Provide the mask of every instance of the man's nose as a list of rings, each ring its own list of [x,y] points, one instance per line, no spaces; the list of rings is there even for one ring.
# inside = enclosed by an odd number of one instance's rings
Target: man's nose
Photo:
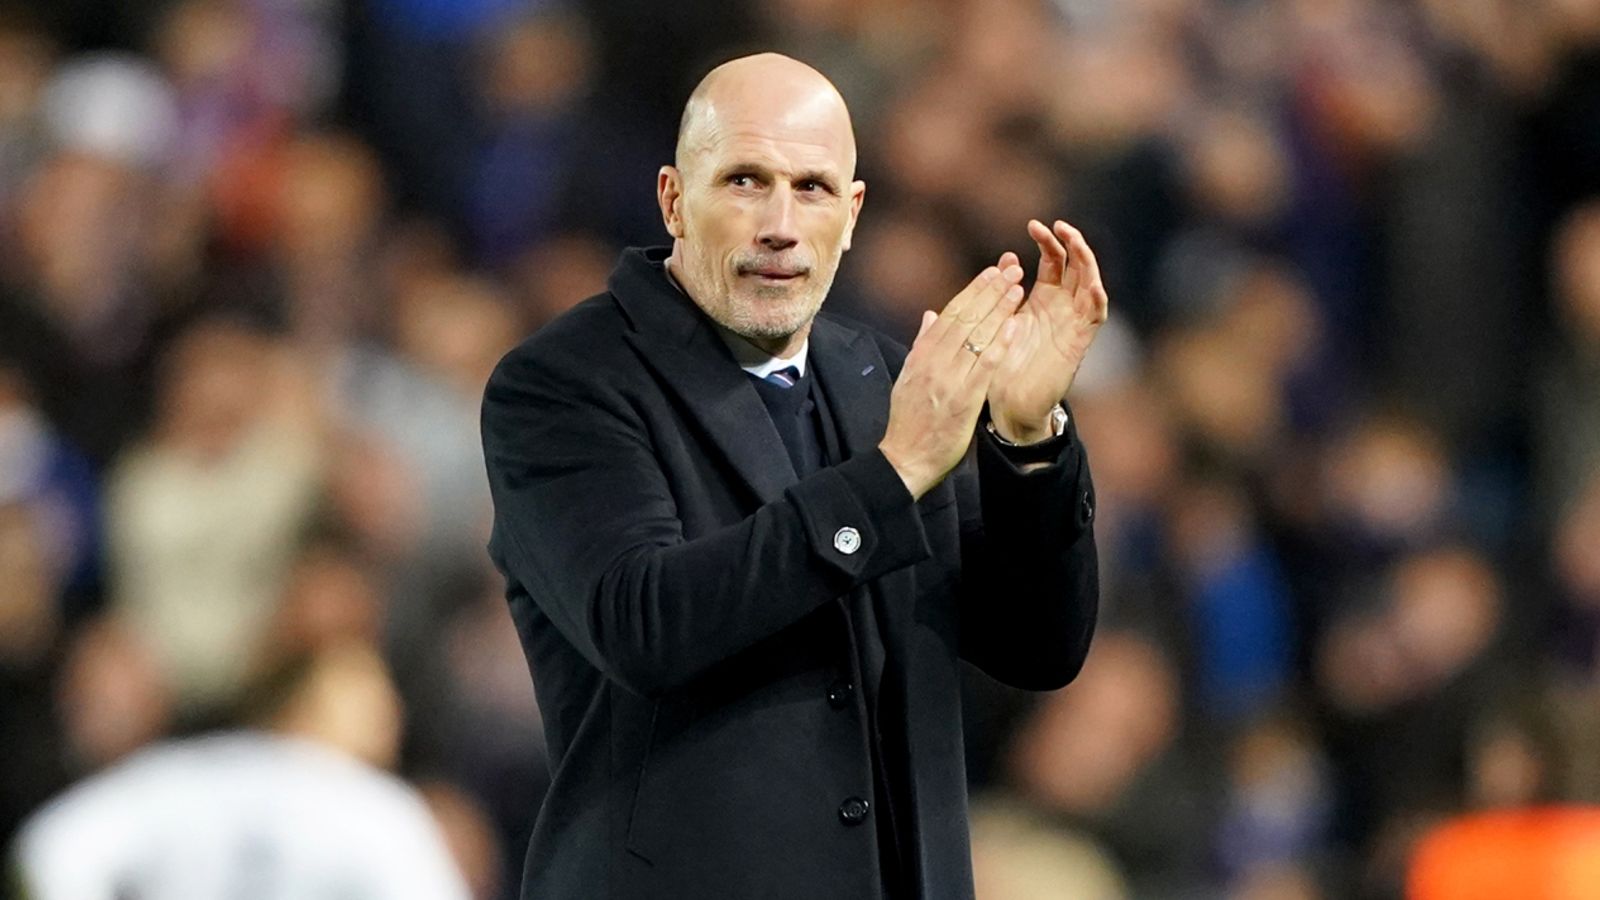
[[[769,194],[763,210],[757,241],[769,250],[783,250],[798,244],[799,236],[796,230],[794,194],[788,185],[780,183]]]

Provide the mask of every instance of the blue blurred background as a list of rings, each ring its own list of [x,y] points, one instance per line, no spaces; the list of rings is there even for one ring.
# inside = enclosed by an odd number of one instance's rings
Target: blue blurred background
[[[475,423],[483,381],[502,352],[565,308],[599,290],[620,246],[666,242],[652,192],[689,89],[711,64],[772,47],[813,63],[836,81],[854,113],[869,200],[829,306],[907,340],[917,322],[1005,249],[1026,251],[1026,219],[1063,216],[1082,228],[1101,259],[1114,310],[1070,398],[1095,469],[1103,572],[1103,628],[1080,681],[1055,695],[1022,695],[973,675],[965,698],[980,898],[1397,898],[1417,836],[1463,812],[1600,798],[1600,4],[1587,0],[597,0],[52,0],[0,3],[0,844],[47,798],[149,745],[235,723],[282,660],[364,651],[379,664],[329,668],[346,692],[322,731],[364,734],[362,757],[421,786],[478,898],[512,897],[546,773],[531,682],[484,549],[490,511]]]

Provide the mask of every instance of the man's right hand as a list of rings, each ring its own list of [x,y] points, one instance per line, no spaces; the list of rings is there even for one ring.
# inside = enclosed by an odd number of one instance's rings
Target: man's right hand
[[[1012,348],[1027,337],[1022,332],[1026,319],[1012,319],[1024,296],[1021,266],[1011,265],[1003,270],[993,267],[984,270],[937,315],[928,310],[891,394],[889,423],[879,447],[914,497],[918,499],[944,479],[966,453],[992,377]]]

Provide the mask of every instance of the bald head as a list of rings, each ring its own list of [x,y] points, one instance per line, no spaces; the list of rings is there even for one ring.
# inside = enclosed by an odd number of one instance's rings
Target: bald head
[[[716,322],[780,357],[803,344],[811,322],[828,293],[843,252],[848,249],[866,185],[854,179],[856,148],[848,112],[835,86],[814,69],[788,57],[770,53],[740,58],[717,67],[702,80],[685,107],[674,163],[658,172],[657,195],[666,228],[675,240],[667,265],[680,286]]]
[[[832,148],[838,155],[844,179],[853,177],[857,151],[848,109],[837,89],[822,73],[804,63],[779,53],[763,53],[737,58],[717,66],[700,81],[687,102],[680,121],[675,162],[680,170],[692,167],[699,158],[727,139],[730,133],[751,129],[779,131]]]

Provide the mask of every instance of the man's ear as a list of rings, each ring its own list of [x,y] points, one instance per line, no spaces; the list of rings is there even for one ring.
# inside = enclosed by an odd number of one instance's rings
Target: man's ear
[[[850,212],[843,236],[842,249],[847,252],[851,247],[853,234],[864,200],[866,188],[864,181],[858,181],[851,182],[850,189]]]
[[[675,166],[665,165],[660,168],[658,175],[657,196],[666,230],[676,240],[684,237],[684,226],[680,208],[683,184],[681,174]]]

